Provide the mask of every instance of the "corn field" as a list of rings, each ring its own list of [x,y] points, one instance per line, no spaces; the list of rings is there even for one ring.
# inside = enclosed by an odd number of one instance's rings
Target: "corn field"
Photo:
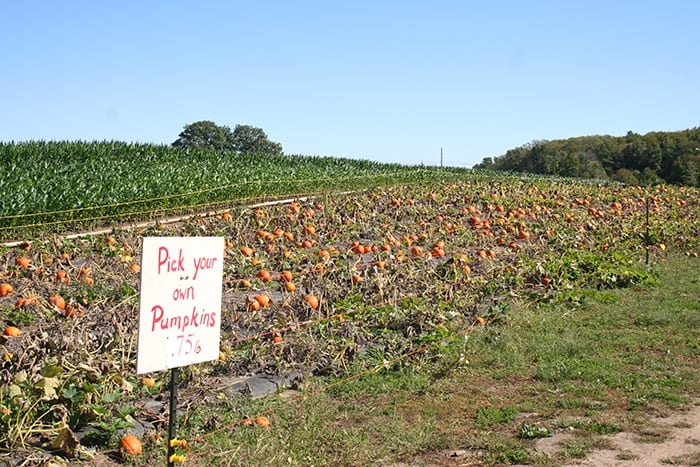
[[[0,179],[0,191],[3,201],[0,207],[0,240],[7,241],[45,231],[66,232],[132,222],[157,220],[166,217],[206,211],[227,209],[236,204],[273,199],[277,197],[326,193],[341,190],[371,188],[392,184],[417,182],[434,178],[439,169],[442,177],[458,177],[466,174],[466,170],[378,163],[371,161],[312,156],[294,156],[227,153],[207,150],[185,150],[165,146],[108,141],[98,142],[35,142],[0,143],[0,155],[5,173]]]

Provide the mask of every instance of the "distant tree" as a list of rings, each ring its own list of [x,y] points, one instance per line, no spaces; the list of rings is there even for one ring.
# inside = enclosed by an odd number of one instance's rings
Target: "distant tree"
[[[198,121],[185,126],[179,137],[172,145],[176,147],[187,148],[203,148],[221,150],[234,150],[234,136],[231,130],[228,126],[219,126],[211,121]]]
[[[264,131],[260,128],[247,125],[236,125],[232,135],[233,149],[240,153],[278,154],[282,154],[283,149],[281,144],[269,140]]]
[[[604,180],[609,178],[601,162],[596,157],[594,154],[588,152],[580,156],[581,162],[581,167],[580,176],[584,178],[595,179],[599,179]]]
[[[554,174],[567,177],[582,177],[580,165],[581,165],[581,161],[579,157],[575,154],[569,153],[562,153],[557,155],[557,159],[559,163],[558,171],[552,173]]]
[[[491,170],[493,169],[494,163],[493,157],[486,157],[484,158],[483,158],[482,162],[473,166],[474,169]]]
[[[665,182],[659,177],[657,173],[650,167],[645,167],[638,176],[639,182],[642,185],[653,185]]]
[[[618,181],[628,185],[638,185],[639,181],[634,171],[626,168],[621,168],[616,171],[613,178]]]
[[[685,154],[675,160],[671,169],[670,182],[675,183],[693,186],[700,186],[700,152],[695,152],[695,154]]]

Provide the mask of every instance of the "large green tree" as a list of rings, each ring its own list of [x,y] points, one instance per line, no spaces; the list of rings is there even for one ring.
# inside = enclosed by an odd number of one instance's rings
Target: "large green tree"
[[[236,125],[233,134],[233,145],[235,150],[240,153],[278,154],[283,154],[282,145],[278,143],[269,140],[263,129],[247,125]]]
[[[201,148],[221,150],[234,150],[234,140],[232,130],[227,126],[220,126],[211,121],[205,120],[199,121],[186,125],[180,134],[178,139],[173,143],[173,146],[185,148]]]

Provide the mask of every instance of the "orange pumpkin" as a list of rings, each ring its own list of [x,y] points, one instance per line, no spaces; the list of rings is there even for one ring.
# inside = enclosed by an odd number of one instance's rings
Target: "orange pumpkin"
[[[361,255],[365,253],[366,251],[365,246],[359,243],[357,243],[352,246],[352,251],[356,253]]]
[[[128,433],[121,438],[120,445],[121,449],[127,454],[132,456],[136,456],[141,454],[143,450],[142,443],[135,435]]]
[[[265,307],[269,306],[270,302],[270,297],[267,295],[263,294],[259,294],[254,296],[254,300],[258,303],[259,303],[261,307]]]
[[[257,275],[258,278],[262,279],[263,282],[269,282],[272,278],[270,273],[266,270],[260,270]]]
[[[265,428],[269,428],[271,424],[270,420],[266,417],[261,415],[255,417],[255,424],[261,427]]]
[[[8,326],[3,330],[3,335],[8,336],[15,337],[20,335],[22,331],[18,328],[14,326]]]
[[[312,309],[318,309],[320,304],[319,299],[314,295],[310,294],[306,296],[306,300],[309,305]]]
[[[282,272],[280,276],[282,280],[283,280],[286,282],[290,282],[293,280],[293,276],[291,272],[287,270],[286,270]]]
[[[6,296],[12,294],[14,289],[13,288],[9,283],[4,283],[0,284],[0,296]]]
[[[69,283],[70,279],[67,273],[63,270],[59,270],[56,275],[56,279],[58,282]]]
[[[50,297],[48,301],[60,310],[65,310],[66,306],[66,303],[64,298],[57,294]]]

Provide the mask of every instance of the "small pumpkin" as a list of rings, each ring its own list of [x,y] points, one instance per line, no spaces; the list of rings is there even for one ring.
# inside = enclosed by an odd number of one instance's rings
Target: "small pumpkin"
[[[67,283],[65,284],[70,283],[70,278],[67,273],[63,270],[59,270],[56,275],[56,279],[58,282]]]
[[[121,449],[127,454],[132,456],[136,456],[141,454],[143,450],[142,443],[134,434],[128,433],[121,438],[120,445]]]
[[[64,298],[57,294],[55,295],[54,295],[49,298],[49,302],[54,305],[57,309],[61,310],[65,310],[66,306],[66,302]]]
[[[306,300],[308,304],[311,308],[315,310],[319,308],[320,303],[318,298],[314,295],[310,294],[306,296]]]
[[[269,282],[272,278],[270,273],[269,272],[269,271],[263,269],[258,272],[257,277],[261,279],[264,282]]]
[[[8,326],[3,330],[3,335],[12,337],[16,337],[18,336],[22,333],[20,329],[14,326]]]
[[[265,416],[260,415],[255,417],[255,424],[261,427],[265,428],[269,428],[271,424],[269,418]]]
[[[281,273],[281,278],[286,282],[290,282],[293,280],[293,276],[291,272],[288,270],[286,270]]]
[[[270,302],[270,297],[267,295],[263,294],[259,294],[254,296],[254,300],[263,308],[269,306]]]
[[[0,285],[0,296],[4,297],[5,296],[12,294],[14,290],[12,286],[8,283],[3,283],[1,284]]]

